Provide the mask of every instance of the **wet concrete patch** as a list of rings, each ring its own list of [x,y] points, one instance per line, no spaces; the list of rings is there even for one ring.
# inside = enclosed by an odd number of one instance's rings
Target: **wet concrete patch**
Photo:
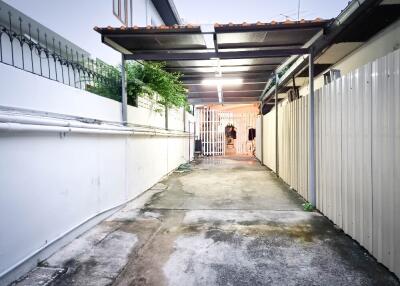
[[[212,227],[212,220],[207,223],[196,233],[181,235],[176,238],[173,252],[163,269],[170,285],[398,285],[396,279],[388,273],[360,248],[355,245],[352,240],[341,232],[328,232],[332,227],[326,219],[319,215],[311,215],[306,222],[273,223],[271,220],[243,221],[232,223],[223,222],[218,228]],[[344,257],[338,248],[344,249],[350,254]]]
[[[128,233],[120,230],[115,230],[93,245],[87,247],[80,254],[70,258],[65,261],[64,260],[70,253],[76,252],[72,248],[76,246],[70,245],[61,251],[67,255],[60,257],[62,254],[58,252],[57,256],[62,259],[62,267],[67,269],[64,275],[52,283],[52,285],[109,285],[117,276],[120,271],[126,264],[128,260],[128,256],[131,250],[138,240],[135,234]],[[50,265],[54,265],[57,258],[55,257],[50,259],[46,262]]]
[[[130,228],[133,232],[135,229],[137,233],[142,233],[141,238],[139,243],[131,254],[128,262],[125,266],[123,270],[118,276],[113,285],[125,286],[130,285],[168,285],[166,278],[161,270],[164,264],[168,259],[173,250],[174,241],[178,233],[187,232],[191,232],[194,230],[180,230],[177,226],[177,222],[181,221],[183,217],[183,212],[167,211],[164,210],[158,225],[149,226],[149,223],[143,220],[142,227],[138,226]],[[145,227],[148,231],[143,231]]]
[[[139,209],[135,204],[129,205],[76,240],[47,260],[46,265],[68,269],[66,273],[53,281],[51,285],[111,285],[115,286],[150,285],[349,285],[400,285],[398,280],[351,239],[318,212],[302,212],[303,200],[253,159],[235,158],[219,158],[215,160],[201,160],[192,166],[190,172],[175,173],[156,185],[147,194],[146,204]]]
[[[397,280],[342,232],[338,230],[324,217],[317,213],[289,211],[253,211],[209,210],[203,211],[163,210],[162,223],[137,251],[136,255],[130,257],[130,261],[119,276],[114,285],[399,285]],[[147,222],[143,221],[143,226],[136,226],[138,232]]]
[[[65,268],[61,268],[45,267],[41,266],[36,268],[23,277],[19,280],[11,284],[10,286],[45,286],[49,285],[56,279],[60,276],[64,274],[66,270]]]
[[[173,174],[169,179],[170,186],[168,191],[152,199],[148,206],[152,208],[169,209],[236,209],[259,210],[301,210],[303,201],[296,193],[291,191],[278,180],[271,175],[261,170],[254,171],[244,170],[239,171],[230,169],[219,169],[211,171],[201,170],[184,175]]]

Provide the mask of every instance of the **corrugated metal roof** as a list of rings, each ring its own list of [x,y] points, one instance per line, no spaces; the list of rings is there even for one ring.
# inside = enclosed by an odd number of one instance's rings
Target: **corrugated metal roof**
[[[243,79],[243,84],[235,86],[224,86],[224,102],[244,101],[251,102],[257,101],[271,73],[291,55],[300,55],[309,52],[302,47],[308,41],[331,21],[318,18],[313,20],[287,21],[281,22],[273,21],[266,23],[261,22],[236,24],[232,23],[222,24],[216,23],[207,27],[189,24],[185,25],[133,27],[113,27],[95,28],[102,36],[103,42],[125,55],[127,59],[142,60],[165,61],[167,71],[183,73],[182,79],[189,91],[188,98],[193,103],[218,102],[218,95],[217,88],[212,88],[202,85],[202,80],[217,77]]]
[[[298,21],[287,20],[285,21],[277,21],[273,20],[269,22],[263,22],[249,23],[245,22],[241,23],[228,23],[224,24],[216,23],[213,24],[216,29],[220,28],[222,29],[231,28],[243,30],[246,30],[246,28],[252,28],[261,29],[270,28],[274,27],[278,29],[281,28],[286,28],[303,26],[304,27],[308,25],[315,26],[321,26],[321,24],[325,24],[331,21],[320,18],[317,18],[313,20],[308,20],[302,19]],[[105,27],[96,27],[93,29],[99,32],[111,31],[115,32],[140,31],[148,31],[150,30],[159,32],[168,31],[181,31],[192,30],[192,31],[200,29],[200,25],[196,24],[190,24],[180,25],[176,24],[174,25],[161,25],[155,26],[149,25],[142,27],[136,25],[131,27],[124,26],[116,27],[109,26]]]

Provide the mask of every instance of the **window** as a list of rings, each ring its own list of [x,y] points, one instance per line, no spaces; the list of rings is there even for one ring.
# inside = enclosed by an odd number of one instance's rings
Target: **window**
[[[113,0],[113,14],[117,17],[119,17],[120,13],[120,0]]]
[[[128,26],[128,0],[113,0],[113,13],[124,25]]]

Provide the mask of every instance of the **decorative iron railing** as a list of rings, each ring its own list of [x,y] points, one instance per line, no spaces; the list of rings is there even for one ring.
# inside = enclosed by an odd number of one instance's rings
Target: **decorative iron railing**
[[[98,59],[94,60],[90,58],[87,54],[80,53],[54,37],[49,38],[47,33],[42,31],[38,28],[32,29],[33,25],[25,20],[18,16],[13,16],[11,12],[8,12],[8,22],[5,26],[5,19],[3,18],[0,24],[0,62],[41,76],[73,87],[91,91],[104,96],[119,100],[120,92],[104,93],[95,86],[110,86],[110,89],[119,90],[121,85],[121,79],[120,72],[116,68],[106,64]]]

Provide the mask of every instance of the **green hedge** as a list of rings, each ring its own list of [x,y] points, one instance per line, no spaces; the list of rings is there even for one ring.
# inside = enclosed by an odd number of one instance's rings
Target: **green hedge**
[[[170,73],[165,70],[165,63],[146,62],[142,63],[132,62],[128,62],[125,66],[127,81],[127,90],[128,104],[132,105],[136,105],[137,97],[141,96],[155,99],[164,106],[177,108],[182,107],[188,108],[188,104],[186,95],[187,91],[180,80],[181,76],[179,73]],[[105,97],[117,100],[121,100],[121,94],[120,73],[118,68],[107,66],[99,73],[106,74],[112,78],[118,78],[119,80],[114,82],[105,80],[102,78],[96,78],[93,85],[88,86],[87,90]]]

